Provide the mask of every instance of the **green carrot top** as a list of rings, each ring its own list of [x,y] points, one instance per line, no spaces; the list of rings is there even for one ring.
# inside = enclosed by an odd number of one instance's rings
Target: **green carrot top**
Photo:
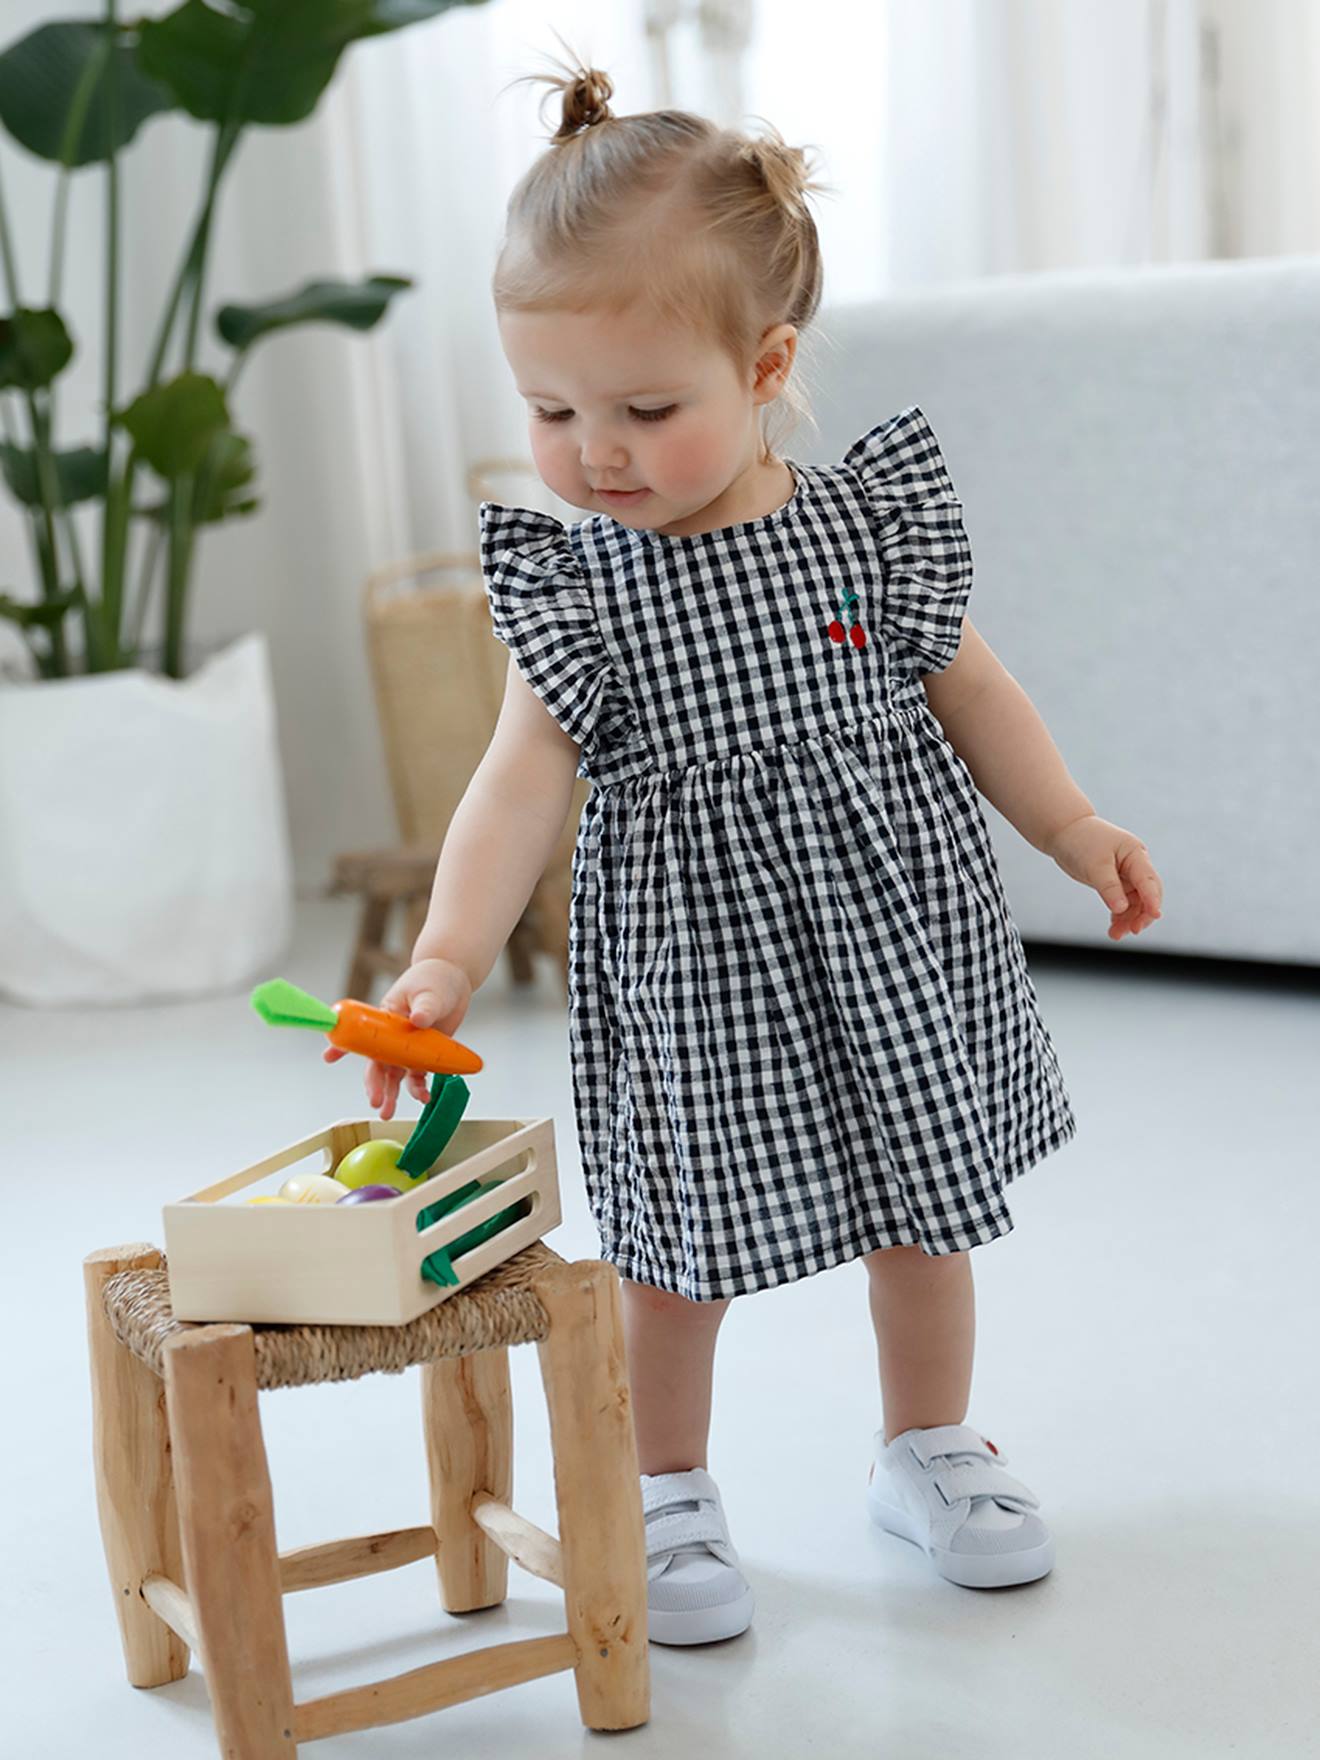
[[[325,1032],[333,1030],[338,1023],[338,1013],[314,996],[283,979],[272,979],[257,986],[251,993],[251,1004],[267,1024],[281,1026],[301,1026]]]

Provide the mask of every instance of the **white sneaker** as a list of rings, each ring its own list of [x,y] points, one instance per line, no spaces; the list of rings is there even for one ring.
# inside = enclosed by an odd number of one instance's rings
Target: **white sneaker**
[[[883,1430],[878,1431],[866,1500],[871,1517],[881,1527],[920,1546],[943,1577],[968,1588],[998,1587],[1033,1582],[1050,1572],[1054,1561],[1053,1539],[1037,1512],[1040,1501],[1027,1486],[1004,1470],[1002,1454],[995,1444],[966,1424],[910,1429],[885,1445]]]
[[[749,1627],[754,1607],[754,1594],[740,1570],[738,1555],[731,1542],[716,1482],[704,1468],[641,1477],[648,1560],[648,1624],[650,1640],[671,1645],[699,1644],[734,1637]]]

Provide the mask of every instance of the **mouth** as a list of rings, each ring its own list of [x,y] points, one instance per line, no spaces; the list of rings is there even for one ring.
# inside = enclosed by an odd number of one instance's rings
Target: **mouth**
[[[598,489],[593,492],[612,505],[629,505],[645,497],[650,492],[644,488],[629,490],[618,490]]]

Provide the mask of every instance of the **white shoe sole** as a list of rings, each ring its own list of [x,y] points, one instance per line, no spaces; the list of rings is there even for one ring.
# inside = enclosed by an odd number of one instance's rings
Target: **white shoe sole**
[[[739,1635],[750,1626],[755,1603],[753,1592],[750,1587],[734,1601],[703,1609],[673,1611],[652,1609],[648,1611],[648,1634],[651,1641],[671,1645],[692,1645],[718,1641]]]
[[[1011,1553],[987,1556],[961,1554],[928,1544],[921,1534],[915,1520],[904,1510],[882,1499],[873,1480],[867,1491],[867,1505],[872,1520],[886,1531],[911,1542],[925,1552],[942,1575],[959,1585],[976,1588],[1012,1586],[1037,1580],[1047,1574],[1054,1566],[1054,1544],[1052,1538],[1033,1548]]]

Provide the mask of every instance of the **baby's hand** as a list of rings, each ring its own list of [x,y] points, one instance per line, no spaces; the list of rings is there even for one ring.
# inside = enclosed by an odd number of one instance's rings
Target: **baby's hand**
[[[442,958],[430,958],[413,963],[388,989],[379,1006],[402,1015],[419,1028],[436,1027],[441,1031],[453,1035],[466,1013],[472,996],[471,981],[462,966]],[[425,1105],[429,1097],[427,1074],[369,1060],[363,1079],[369,1104],[386,1120],[393,1116],[400,1083],[406,1077],[410,1094]],[[331,1063],[348,1054],[333,1045],[324,1051],[324,1060]]]
[[[1060,829],[1045,850],[1070,877],[1095,888],[1114,915],[1107,934],[1117,942],[1126,933],[1137,934],[1162,915],[1162,884],[1150,860],[1146,845],[1135,835],[1090,813]]]

